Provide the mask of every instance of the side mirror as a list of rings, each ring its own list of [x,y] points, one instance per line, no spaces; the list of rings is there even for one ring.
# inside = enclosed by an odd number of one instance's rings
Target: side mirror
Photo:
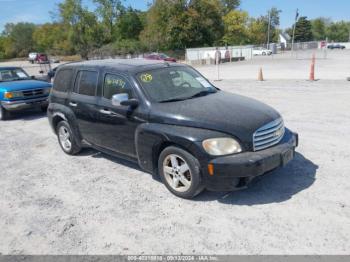
[[[137,99],[129,99],[129,95],[126,93],[120,93],[122,94],[117,94],[112,96],[112,105],[117,106],[127,106],[136,107],[140,104],[139,103]]]
[[[37,78],[33,75],[29,77],[33,80],[34,80]]]
[[[139,101],[136,99],[130,99],[125,101],[124,101],[120,103],[121,105],[125,106],[129,106],[133,108],[135,108],[139,105]]]
[[[129,95],[126,93],[122,93],[120,94],[116,94],[112,96],[112,105],[117,106],[123,105],[122,104],[122,102],[129,100]]]

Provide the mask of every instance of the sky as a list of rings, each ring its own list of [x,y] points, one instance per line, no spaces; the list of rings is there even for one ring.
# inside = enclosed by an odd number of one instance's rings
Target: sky
[[[282,11],[281,16],[281,28],[284,29],[290,27],[294,21],[296,8],[299,8],[300,16],[306,16],[311,19],[322,16],[333,19],[334,21],[345,20],[350,20],[350,0],[272,0],[243,0],[240,9],[247,11],[251,16],[256,17],[266,14],[268,9],[272,7],[276,7]],[[3,31],[5,23],[30,22],[39,24],[52,21],[52,16],[50,13],[56,9],[58,3],[63,0],[0,0],[0,32]],[[149,0],[124,0],[124,3],[140,10],[146,10]],[[93,7],[92,0],[83,0],[84,4],[92,9]]]

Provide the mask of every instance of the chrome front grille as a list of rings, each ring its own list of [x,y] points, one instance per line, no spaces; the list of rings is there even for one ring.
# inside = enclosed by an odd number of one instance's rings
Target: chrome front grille
[[[281,141],[285,133],[285,129],[283,120],[280,118],[260,128],[254,133],[253,138],[253,145],[254,151],[257,151],[265,149],[277,144]]]
[[[35,89],[33,90],[28,90],[22,91],[24,97],[29,97],[42,95],[44,94],[44,90],[42,89]]]

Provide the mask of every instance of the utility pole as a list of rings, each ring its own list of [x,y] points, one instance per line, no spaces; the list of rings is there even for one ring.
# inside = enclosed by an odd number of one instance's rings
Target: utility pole
[[[267,43],[267,47],[265,48],[269,49],[270,39],[270,34],[271,18],[271,10],[269,10],[268,13],[268,32]]]
[[[292,55],[294,51],[294,44],[295,36],[296,24],[299,17],[299,9],[297,9],[296,12],[295,21],[293,29],[292,44]]]

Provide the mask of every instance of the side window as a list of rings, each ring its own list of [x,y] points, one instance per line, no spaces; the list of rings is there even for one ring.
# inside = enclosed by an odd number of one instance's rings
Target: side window
[[[80,94],[90,96],[95,96],[96,89],[98,80],[98,72],[90,71],[79,71],[77,75],[76,81],[75,83],[74,92]]]
[[[73,74],[73,70],[69,69],[61,69],[63,70],[59,70],[58,74],[55,77],[54,84],[53,86],[54,90],[61,92],[65,92],[69,89],[72,82]]]
[[[103,93],[103,97],[107,99],[111,99],[113,95],[117,94],[126,93],[128,94],[130,99],[132,96],[132,91],[131,87],[129,83],[124,77],[116,75],[110,74],[106,74],[104,81]]]

